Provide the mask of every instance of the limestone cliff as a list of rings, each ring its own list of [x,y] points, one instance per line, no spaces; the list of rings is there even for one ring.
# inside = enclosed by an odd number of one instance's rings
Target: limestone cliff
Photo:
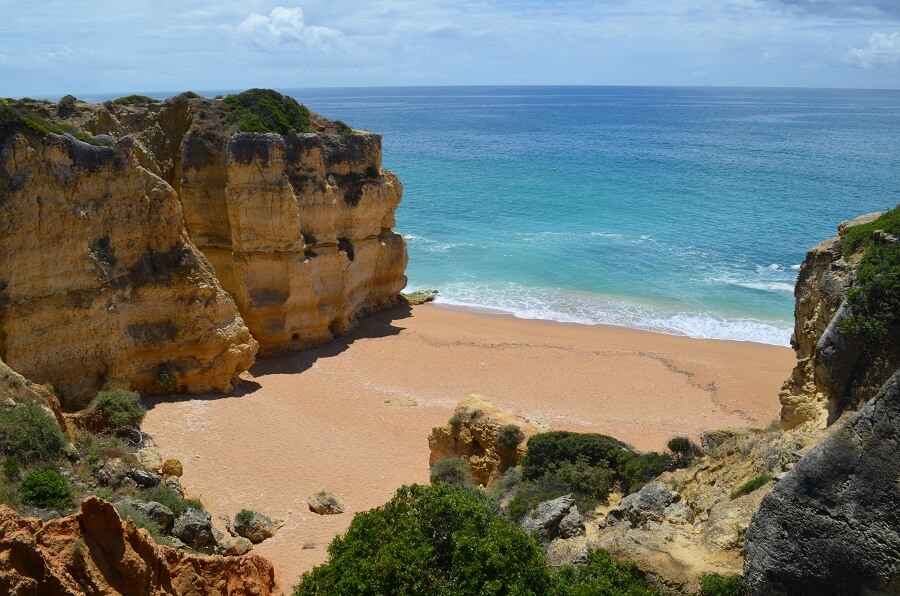
[[[791,342],[797,354],[797,363],[792,375],[786,382],[780,394],[782,406],[782,425],[786,430],[805,423],[823,426],[836,420],[845,410],[858,408],[872,397],[900,364],[900,351],[897,340],[876,344],[871,341],[861,341],[840,331],[841,322],[850,314],[845,300],[848,291],[853,284],[862,255],[859,251],[847,253],[844,246],[850,229],[874,222],[881,214],[877,213],[863,216],[841,224],[838,236],[824,241],[810,249],[800,269],[795,291],[795,329]]]
[[[401,199],[402,185],[394,174],[381,168],[381,135],[344,128],[315,114],[309,114],[308,132],[274,133],[233,133],[231,105],[226,101],[192,97],[157,103],[80,105],[67,121],[94,134],[133,135],[140,164],[164,179],[177,191],[189,236],[214,266],[219,281],[232,296],[264,355],[317,346],[349,331],[359,316],[397,304],[406,280],[407,251],[403,237],[393,232],[394,213]],[[270,101],[286,101],[278,93],[254,89],[250,92]]]
[[[189,554],[184,551],[155,544],[149,533],[121,520],[112,504],[89,496],[76,514],[46,522],[22,517],[0,504],[0,593],[29,595],[118,594],[233,596],[263,596],[280,593],[271,563],[256,554],[228,557],[217,557]]]
[[[109,146],[91,146],[70,136],[39,134],[13,120],[0,128],[0,356],[14,369],[39,383],[52,382],[66,407],[81,407],[101,388],[124,387],[147,392],[178,390],[193,392],[229,391],[233,378],[252,364],[257,348],[231,298],[218,283],[207,260],[190,241],[182,223],[182,208],[172,187],[137,164],[132,140],[126,137]]]

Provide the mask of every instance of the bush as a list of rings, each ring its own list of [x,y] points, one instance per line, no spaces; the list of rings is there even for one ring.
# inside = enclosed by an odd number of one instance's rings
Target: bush
[[[177,518],[188,509],[194,509],[203,510],[203,505],[199,500],[193,499],[185,499],[173,490],[167,486],[161,484],[145,490],[141,492],[140,499],[144,501],[154,501],[166,506]]]
[[[500,501],[512,490],[518,487],[522,482],[522,474],[520,466],[516,466],[507,470],[501,477],[491,484],[487,493],[493,499]]]
[[[523,475],[526,479],[535,479],[555,470],[560,463],[565,461],[575,464],[580,457],[585,458],[588,465],[594,466],[603,465],[613,472],[613,481],[620,482],[626,492],[634,492],[660,473],[672,467],[672,461],[669,456],[657,453],[639,453],[626,444],[606,435],[591,433],[578,433],[563,431],[555,431],[534,435],[529,439],[526,453],[522,461]]]
[[[67,442],[55,418],[37,403],[31,402],[0,410],[0,452],[23,463],[53,459],[58,455]]]
[[[97,464],[104,460],[121,457],[127,453],[133,452],[124,441],[114,436],[102,435],[98,435],[88,432],[81,432],[76,435],[74,442],[78,452],[81,456],[87,459],[88,463],[92,464]]]
[[[674,455],[681,458],[686,458],[694,456],[700,452],[700,448],[695,444],[691,442],[689,438],[681,436],[674,437],[668,441],[667,446],[670,452]]]
[[[246,509],[242,509],[236,514],[235,519],[235,523],[241,525],[246,525],[250,524],[253,520],[255,515],[253,511]]]
[[[588,563],[580,566],[562,566],[554,576],[555,586],[553,593],[560,596],[593,596],[597,595],[624,596],[653,596],[662,595],[661,591],[653,587],[646,575],[633,562],[616,563],[606,551],[597,549],[588,552]]]
[[[515,450],[525,437],[521,429],[516,424],[509,424],[503,426],[498,430],[494,439],[495,445],[501,449],[506,450]]]
[[[109,429],[120,430],[127,428],[138,428],[146,414],[146,410],[141,403],[140,396],[137,392],[122,390],[99,392],[91,402],[89,406],[100,411]]]
[[[21,467],[15,459],[9,458],[4,459],[3,467],[4,477],[7,481],[14,482],[18,481],[22,473]]]
[[[284,135],[311,131],[309,110],[292,98],[284,96],[275,91],[266,89],[251,89],[242,93],[226,96],[224,102],[230,110],[226,118],[227,122],[232,123],[236,132],[274,132]]]
[[[54,467],[42,467],[30,470],[24,474],[19,486],[19,491],[22,501],[26,504],[44,508],[63,509],[69,506],[71,499],[71,493],[65,480]]]
[[[380,169],[374,166],[370,166],[365,169],[364,173],[366,177],[371,178],[378,178],[380,175]]]
[[[462,458],[449,456],[440,459],[430,468],[430,480],[432,484],[440,482],[449,484],[466,485],[474,485],[475,481],[468,465]]]
[[[334,123],[336,129],[339,134],[351,134],[353,131],[352,127],[340,120],[336,120]]]
[[[202,97],[193,91],[187,91],[174,96],[169,101],[175,102],[179,102],[186,101],[190,99],[198,99]]]
[[[490,500],[476,489],[439,483],[431,486],[410,485],[400,488],[393,499],[380,508],[356,514],[346,534],[334,539],[328,549],[330,561],[303,574],[294,591],[295,596],[325,594],[550,594],[552,580],[541,547],[512,522],[500,516]]]
[[[580,511],[585,512],[594,509],[598,503],[606,501],[613,485],[613,473],[603,462],[592,466],[584,456],[580,456],[575,463],[564,461],[552,467],[540,478],[522,482],[507,508],[507,513],[512,520],[521,521],[528,512],[536,508],[539,503],[570,493],[574,495]]]
[[[763,474],[749,481],[731,493],[730,497],[732,500],[745,495],[749,494],[768,483],[772,479],[769,475]]]
[[[68,117],[74,113],[77,100],[73,95],[65,95],[59,100],[57,110],[59,117]]]
[[[0,105],[0,125],[15,126],[22,126],[41,136],[49,134],[64,135],[69,135],[81,141],[95,145],[102,145],[100,141],[95,139],[90,133],[79,131],[69,125],[53,123],[25,109],[20,109],[7,104]]]
[[[458,414],[453,414],[449,420],[449,425],[454,428],[457,429],[460,427],[463,421],[462,417]]]
[[[130,95],[112,100],[112,104],[125,105],[131,105],[152,104],[159,103],[159,101],[148,96],[135,94]]]
[[[746,586],[743,577],[737,574],[721,575],[716,573],[703,576],[701,584],[701,592],[702,596],[744,596],[746,593]]]

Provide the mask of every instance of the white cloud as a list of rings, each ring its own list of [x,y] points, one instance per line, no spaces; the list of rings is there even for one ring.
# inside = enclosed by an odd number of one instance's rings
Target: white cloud
[[[278,6],[272,10],[268,16],[253,12],[236,28],[239,36],[263,49],[275,50],[281,47],[301,45],[311,49],[326,50],[342,45],[345,39],[341,31],[328,27],[305,24],[301,7],[284,7]]]
[[[861,48],[852,48],[848,50],[844,57],[847,64],[864,69],[870,69],[883,67],[900,66],[900,33],[895,32],[890,35],[876,32],[872,34],[867,47]]]

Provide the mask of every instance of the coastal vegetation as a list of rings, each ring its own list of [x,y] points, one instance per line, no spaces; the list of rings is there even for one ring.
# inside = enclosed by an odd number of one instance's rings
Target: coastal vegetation
[[[430,479],[431,483],[436,483],[441,482],[449,484],[466,485],[472,486],[475,482],[468,465],[462,458],[449,456],[439,459],[430,469]]]
[[[771,481],[772,479],[769,475],[763,474],[752,479],[736,489],[731,493],[730,497],[732,500],[751,493]]]
[[[744,596],[746,593],[746,585],[743,577],[736,574],[728,574],[724,575],[716,573],[712,573],[703,577],[701,585],[701,596]]]
[[[60,453],[66,443],[63,433],[54,417],[42,406],[33,402],[0,409],[0,452],[12,460],[24,464],[55,459]]]
[[[101,391],[91,402],[89,407],[100,412],[108,428],[115,431],[139,427],[147,411],[141,403],[140,396],[137,392],[123,390]]]
[[[118,105],[135,105],[159,103],[160,101],[145,95],[133,94],[112,100],[112,103]]]
[[[656,595],[657,591],[634,565],[614,563],[607,553],[595,551],[589,555],[587,564],[576,569],[566,566],[557,572],[548,564],[541,546],[515,523],[503,516],[494,501],[475,488],[443,483],[428,486],[413,485],[401,487],[385,506],[355,515],[346,534],[336,537],[328,547],[329,561],[303,574],[294,590],[294,596],[318,594],[447,594],[454,595],[497,594],[575,595],[602,594]]]
[[[39,135],[55,134],[60,135],[69,135],[81,141],[94,145],[103,145],[89,133],[80,131],[69,125],[53,123],[29,110],[24,108],[23,104],[28,102],[23,101],[0,103],[0,127],[6,127],[23,126]]]
[[[900,206],[897,206],[874,221],[848,229],[843,240],[843,250],[846,257],[862,251],[862,257],[858,267],[855,281],[846,296],[851,313],[841,321],[840,330],[844,333],[865,337],[884,342],[900,323],[900,225]]]
[[[241,93],[226,96],[223,101],[230,108],[226,119],[231,125],[233,132],[247,132],[278,133],[282,135],[311,132],[310,111],[296,100],[269,89],[251,89]]]

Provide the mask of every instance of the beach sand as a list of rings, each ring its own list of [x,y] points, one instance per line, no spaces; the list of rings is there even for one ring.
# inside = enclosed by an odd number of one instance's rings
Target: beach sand
[[[678,434],[695,436],[707,429],[769,425],[779,414],[778,389],[790,373],[795,358],[791,349],[751,343],[695,339],[603,326],[587,326],[527,320],[431,305],[391,309],[364,319],[352,334],[312,351],[260,360],[233,396],[177,396],[154,401],[143,426],[165,457],[178,457],[184,465],[183,483],[191,495],[200,497],[215,518],[249,508],[286,520],[277,535],[254,548],[276,564],[283,587],[291,588],[301,572],[325,560],[328,542],[348,527],[354,513],[382,505],[402,484],[428,482],[428,436],[432,427],[447,422],[455,405],[470,393],[482,393],[503,409],[548,423],[553,429],[605,433],[645,450],[663,450],[668,439]],[[323,488],[344,498],[347,513],[321,517],[308,511],[305,498]]]

